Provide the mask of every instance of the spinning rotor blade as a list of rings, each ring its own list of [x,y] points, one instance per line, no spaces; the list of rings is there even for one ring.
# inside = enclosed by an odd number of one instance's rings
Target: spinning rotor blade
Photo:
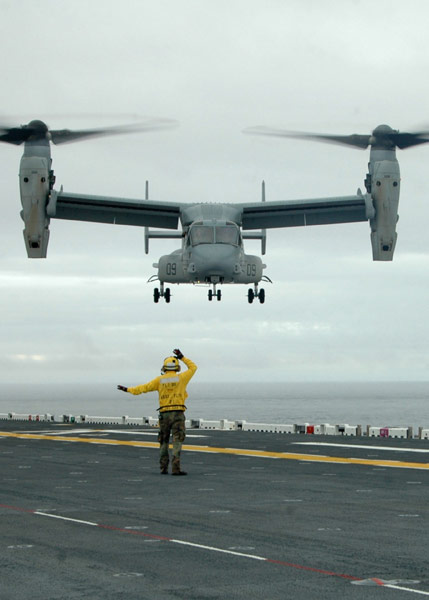
[[[395,132],[392,136],[392,140],[399,149],[404,149],[429,142],[428,135],[429,137],[429,132],[405,133]]]
[[[153,119],[146,122],[124,126],[79,130],[49,130],[48,126],[42,121],[38,120],[33,120],[27,125],[23,125],[19,127],[10,127],[0,126],[0,142],[9,143],[19,145],[25,142],[51,141],[55,144],[59,144],[71,142],[92,137],[144,132],[167,129],[177,125],[176,121],[165,119]]]
[[[132,133],[147,132],[171,128],[177,125],[176,121],[164,119],[154,119],[147,122],[133,125],[93,129],[91,130],[51,130],[50,135],[51,141],[55,144],[59,144],[71,142],[90,137],[97,137]]]
[[[254,127],[246,129],[244,132],[250,134],[283,137],[298,139],[306,139],[343,144],[350,145],[365,149],[369,146],[370,135],[359,135],[355,134],[348,136],[343,136],[323,134],[308,133],[291,131],[271,128],[260,126],[262,127]]]
[[[429,131],[424,131],[409,133],[402,133],[393,129],[387,125],[379,125],[371,134],[367,135],[354,134],[350,135],[336,135],[299,132],[263,127],[255,127],[246,129],[245,133],[261,135],[299,139],[307,139],[350,146],[365,149],[370,146],[376,149],[393,149],[397,147],[403,149],[422,144],[429,143]]]

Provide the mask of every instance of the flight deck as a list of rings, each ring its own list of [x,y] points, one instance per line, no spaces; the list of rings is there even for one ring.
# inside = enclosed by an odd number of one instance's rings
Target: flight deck
[[[1,597],[11,600],[26,598],[50,600],[87,598],[151,600],[329,598],[403,598],[429,595],[429,439],[403,439],[264,433],[244,431],[188,430],[182,457],[182,468],[188,472],[188,477],[163,476],[159,474],[157,432],[153,427],[143,427],[10,421],[0,423],[1,493],[0,499],[2,576]]]

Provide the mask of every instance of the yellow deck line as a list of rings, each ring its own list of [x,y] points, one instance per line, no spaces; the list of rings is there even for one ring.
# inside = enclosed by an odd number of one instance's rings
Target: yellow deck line
[[[379,466],[399,468],[420,469],[429,470],[429,463],[408,462],[393,460],[353,458],[330,456],[320,456],[305,454],[265,451],[248,449],[228,448],[194,445],[183,445],[183,450],[198,452],[228,454],[242,456],[304,461],[311,462],[363,465],[370,466]],[[54,441],[88,443],[108,445],[117,445],[148,448],[159,448],[158,442],[149,442],[99,438],[62,436],[55,435],[2,432],[0,430],[0,437],[12,437],[22,439],[47,440]]]

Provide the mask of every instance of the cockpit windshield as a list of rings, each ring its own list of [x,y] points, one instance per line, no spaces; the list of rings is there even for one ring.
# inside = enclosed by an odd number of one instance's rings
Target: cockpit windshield
[[[220,244],[239,245],[239,229],[235,223],[217,225],[206,225],[194,224],[190,229],[190,242],[193,247],[200,244],[212,244],[216,243]]]
[[[214,244],[214,226],[192,225],[190,236],[191,236],[191,243],[193,246],[201,244]]]
[[[234,225],[226,225],[224,226],[218,226],[214,229],[216,229],[216,243],[221,243],[233,245],[238,245],[239,240],[238,239],[238,228]]]

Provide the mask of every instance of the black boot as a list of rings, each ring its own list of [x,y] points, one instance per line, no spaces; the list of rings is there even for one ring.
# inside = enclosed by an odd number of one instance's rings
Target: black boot
[[[180,458],[176,457],[174,457],[172,461],[172,475],[177,476],[183,476],[188,474],[180,469]]]

